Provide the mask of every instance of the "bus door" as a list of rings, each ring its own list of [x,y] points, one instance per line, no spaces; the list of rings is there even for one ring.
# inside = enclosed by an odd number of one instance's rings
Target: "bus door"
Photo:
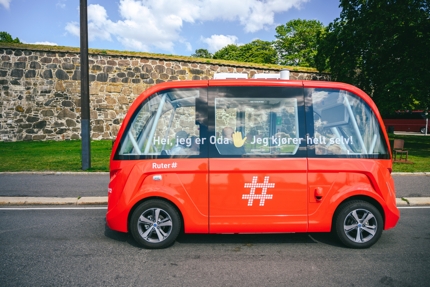
[[[210,87],[208,96],[209,132],[209,233],[227,233],[234,232],[245,233],[303,231],[307,231],[307,167],[304,116],[304,106],[302,88],[292,87]]]

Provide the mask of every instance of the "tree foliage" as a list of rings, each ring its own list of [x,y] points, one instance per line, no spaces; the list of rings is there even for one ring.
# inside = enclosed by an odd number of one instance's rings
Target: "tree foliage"
[[[317,53],[317,35],[324,30],[324,25],[320,22],[316,20],[308,20],[296,19],[288,22],[284,25],[276,26],[276,33],[275,37],[277,38],[274,43],[276,51],[278,52],[279,60],[279,64],[283,65],[307,67],[315,67],[314,57]]]
[[[259,40],[255,40],[250,43],[238,46],[233,44],[228,45],[225,47],[214,53],[213,58],[216,59],[231,60],[245,62],[259,63],[276,64],[277,58],[277,54],[271,42]]]
[[[21,43],[19,39],[19,38],[16,37],[14,40],[12,37],[9,33],[3,31],[1,32],[0,33],[0,42],[7,43]]]
[[[318,53],[316,57],[316,66],[319,71],[329,70],[334,80],[350,83],[359,87],[372,96],[378,107],[384,114],[400,109],[424,109],[430,106],[429,98],[430,94],[430,2],[426,0],[395,0],[389,1],[367,0],[341,0],[340,6],[342,10],[340,18],[331,23],[319,37],[318,46]]]
[[[191,55],[191,57],[206,58],[211,58],[214,56],[206,49],[201,49],[203,48],[195,50],[195,53]]]
[[[238,45],[232,44],[230,44],[226,46],[214,53],[213,56],[214,59],[231,60],[240,61],[239,58],[238,53],[239,49]]]

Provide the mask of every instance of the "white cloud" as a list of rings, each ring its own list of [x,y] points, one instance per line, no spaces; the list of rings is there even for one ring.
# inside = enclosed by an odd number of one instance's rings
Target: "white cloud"
[[[213,35],[209,38],[201,38],[201,41],[207,44],[208,46],[208,51],[212,53],[217,51],[226,46],[230,44],[237,44],[238,39],[236,36],[230,35]]]
[[[30,43],[31,44],[47,45],[54,46],[58,46],[58,44],[56,43],[45,41],[40,42]]]
[[[104,7],[97,4],[88,5],[89,35],[89,40],[99,39],[111,41],[114,37],[127,48],[138,50],[149,50],[153,47],[173,52],[175,43],[185,43],[186,39],[181,38],[181,30],[185,22],[190,24],[211,21],[236,21],[242,26],[244,31],[252,33],[274,25],[274,17],[276,13],[284,12],[294,7],[299,8],[301,4],[310,0],[243,0],[239,1],[225,0],[156,0],[120,0],[118,9],[121,19],[115,22],[110,20]],[[203,39],[208,45],[210,50],[216,51],[220,47],[237,42],[237,37],[233,36],[214,35],[209,38]],[[66,31],[74,35],[79,35],[79,27],[77,22],[70,22],[65,26]]]
[[[71,34],[79,37],[80,35],[80,30],[79,23],[75,22],[70,22],[66,24],[65,30]]]
[[[111,41],[111,35],[109,29],[113,22],[107,19],[107,13],[104,7],[97,4],[93,4],[88,6],[87,12],[88,14],[88,36],[89,40],[93,40],[98,39]]]
[[[58,0],[56,4],[56,7],[58,7],[62,9],[65,9],[66,7],[65,1],[67,0]]]
[[[10,4],[11,0],[0,0],[0,4],[4,6],[5,9],[9,9],[10,8]]]

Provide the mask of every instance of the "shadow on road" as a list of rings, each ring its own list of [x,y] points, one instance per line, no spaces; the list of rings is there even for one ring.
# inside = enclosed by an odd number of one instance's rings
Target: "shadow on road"
[[[243,245],[266,244],[316,244],[318,243],[338,247],[344,247],[331,233],[298,233],[276,234],[185,234],[181,233],[177,239],[177,242],[181,244],[238,244]],[[105,230],[104,235],[113,240],[121,242],[126,242],[132,246],[141,248],[129,233],[123,233],[114,231],[105,226]]]

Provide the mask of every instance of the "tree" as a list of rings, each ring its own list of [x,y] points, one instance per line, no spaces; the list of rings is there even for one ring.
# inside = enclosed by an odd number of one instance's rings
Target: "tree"
[[[241,61],[237,58],[239,58],[238,54],[239,48],[237,45],[233,44],[229,44],[216,52],[213,54],[213,58],[216,59],[228,60],[237,61]]]
[[[341,0],[340,6],[342,10],[340,17],[328,26],[324,32],[319,35],[318,46],[318,52],[316,58],[316,66],[319,71],[329,70],[334,80],[350,83],[359,87],[372,96],[376,104],[383,114],[402,109],[427,109],[430,105],[429,99],[430,93],[430,59],[429,55],[430,47],[430,2],[426,0],[380,1],[371,0]]]
[[[3,32],[0,32],[0,42],[7,43],[21,43],[19,39],[20,38],[17,38],[13,39],[11,35],[9,33],[5,32],[1,31]]]
[[[315,63],[314,58],[317,53],[317,35],[323,31],[325,27],[322,23],[316,20],[308,20],[296,19],[288,22],[284,25],[276,26],[276,36],[277,40],[274,41],[274,45],[279,57],[279,64],[283,65],[307,67],[315,67]]]
[[[239,50],[238,54],[240,61],[247,62],[257,63],[276,64],[277,62],[277,53],[273,46],[271,42],[259,40],[257,39],[250,43],[239,46]]]
[[[233,44],[228,45],[225,47],[214,53],[213,58],[216,59],[230,60],[244,62],[276,64],[277,59],[277,55],[276,51],[273,47],[271,42],[256,39],[250,43],[238,46]]]
[[[205,58],[211,58],[214,56],[206,49],[198,49],[194,51],[196,52],[190,56],[192,57]]]

